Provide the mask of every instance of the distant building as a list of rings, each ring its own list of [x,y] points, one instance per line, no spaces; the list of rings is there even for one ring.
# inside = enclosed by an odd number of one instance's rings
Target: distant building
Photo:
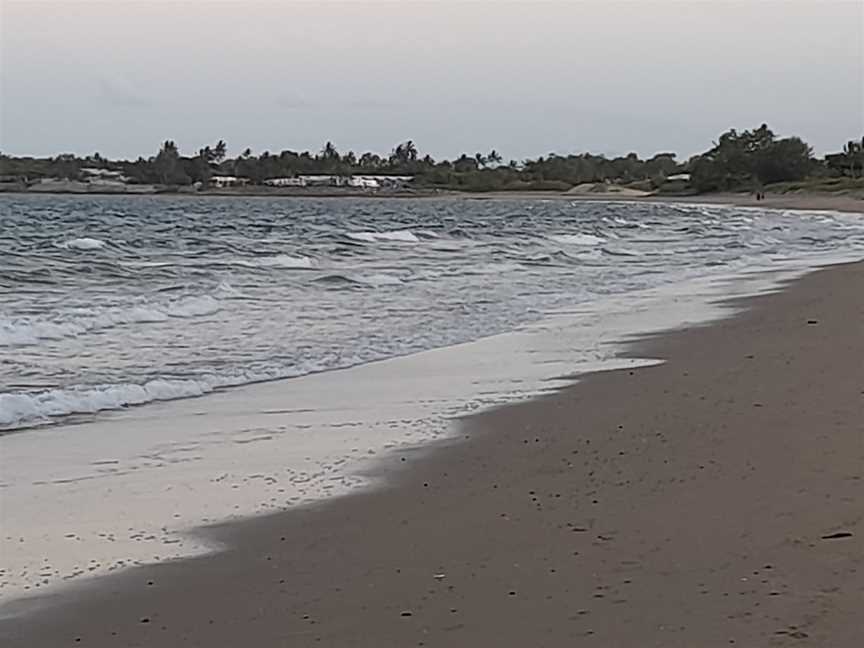
[[[210,184],[217,188],[222,188],[244,186],[250,181],[246,178],[241,178],[234,176],[224,176],[219,175],[210,177]]]
[[[363,177],[376,181],[381,188],[404,188],[414,180],[413,176],[381,175],[368,175]]]
[[[380,183],[374,178],[362,176],[352,176],[349,180],[349,186],[357,188],[372,189],[376,189],[380,187]]]
[[[81,178],[87,182],[100,182],[98,181],[126,183],[128,179],[122,172],[108,169],[85,167],[80,170]]]
[[[672,182],[677,181],[689,182],[691,177],[690,173],[678,173],[680,174],[670,175],[665,179]]]
[[[313,175],[299,175],[295,177],[269,178],[263,181],[264,185],[274,187],[344,187],[368,189],[396,189],[405,187],[413,180],[413,176],[365,175],[355,175],[315,174]],[[236,183],[238,179],[231,176],[217,176],[210,181],[216,183],[217,178],[222,178],[224,182],[230,183],[216,186],[236,186],[230,182]]]
[[[284,177],[282,178],[273,178],[264,180],[263,185],[275,187],[300,187],[307,186],[304,177]]]
[[[297,177],[304,182],[304,186],[324,186],[337,187],[348,186],[350,183],[350,178],[346,176],[332,175],[301,175]]]

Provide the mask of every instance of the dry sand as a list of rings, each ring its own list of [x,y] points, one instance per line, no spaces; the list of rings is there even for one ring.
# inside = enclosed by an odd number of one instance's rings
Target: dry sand
[[[225,553],[134,570],[46,604],[29,615],[0,621],[0,642],[4,647],[63,646],[364,646],[518,647],[535,646],[668,647],[759,646],[858,647],[864,644],[864,311],[864,264],[831,267],[806,276],[782,292],[747,300],[748,311],[727,321],[643,340],[632,353],[669,359],[660,366],[596,374],[554,394],[472,417],[464,422],[464,439],[397,458],[390,487],[210,531],[230,545]]]

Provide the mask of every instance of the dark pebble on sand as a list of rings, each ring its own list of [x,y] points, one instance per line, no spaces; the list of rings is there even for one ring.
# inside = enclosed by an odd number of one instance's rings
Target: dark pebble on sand
[[[150,620],[148,617],[144,617],[140,619],[140,623],[144,623],[145,624],[150,622]]]
[[[837,532],[821,536],[823,540],[839,539],[852,537],[854,535],[850,532],[843,531]]]
[[[400,616],[405,617],[409,617],[413,616],[413,613],[411,611],[407,610],[400,612]]]

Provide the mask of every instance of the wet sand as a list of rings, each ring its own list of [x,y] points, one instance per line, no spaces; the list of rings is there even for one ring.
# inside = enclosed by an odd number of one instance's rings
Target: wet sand
[[[592,375],[561,391],[465,419],[460,439],[395,457],[389,487],[207,531],[229,546],[223,553],[133,570],[47,601],[28,614],[0,621],[2,646],[511,646],[860,646],[864,637],[864,374],[864,264],[850,264],[816,271],[781,292],[746,300],[746,312],[723,322],[645,339],[632,346],[630,354],[668,359],[666,364]]]
[[[553,192],[493,192],[480,194],[461,194],[460,197],[481,200],[499,200],[542,199],[580,201],[592,201],[666,203],[709,204],[791,210],[816,210],[864,213],[864,196],[856,195],[835,195],[823,193],[767,194],[764,200],[756,200],[755,195],[747,193],[713,193],[688,196],[636,196],[620,195],[613,192],[576,194]]]

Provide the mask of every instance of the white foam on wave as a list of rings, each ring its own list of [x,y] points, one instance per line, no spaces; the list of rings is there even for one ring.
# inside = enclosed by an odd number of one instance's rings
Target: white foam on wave
[[[604,216],[603,220],[609,223],[612,223],[616,225],[624,226],[630,228],[639,228],[644,229],[650,227],[644,223],[638,221],[625,219],[625,218],[614,216],[616,217],[612,217]]]
[[[80,309],[54,320],[41,320],[23,317],[0,319],[0,347],[7,346],[33,345],[45,340],[57,340],[76,337],[92,331],[128,324],[165,322],[173,318],[190,318],[211,315],[219,311],[222,303],[209,295],[184,298],[160,304],[142,304],[122,307],[92,308]]]
[[[118,261],[118,264],[125,267],[136,268],[153,268],[168,267],[174,265],[172,262],[146,261]]]
[[[160,401],[167,401],[202,396],[224,388],[235,387],[279,379],[292,378],[320,371],[327,367],[315,362],[307,362],[296,366],[256,370],[238,370],[223,374],[203,374],[192,379],[155,378],[141,384],[127,383],[80,386],[29,393],[0,393],[0,428],[11,428],[48,422],[53,418],[72,415],[92,414]]]
[[[382,273],[372,273],[370,274],[361,274],[351,275],[349,278],[359,283],[377,287],[380,286],[389,286],[400,285],[405,283],[398,277]]]
[[[471,266],[463,270],[460,274],[481,275],[495,275],[525,270],[525,266],[519,263],[513,262],[492,262]]]
[[[105,241],[98,239],[87,237],[82,237],[80,238],[75,238],[60,244],[59,247],[66,249],[72,249],[86,251],[98,249],[102,248],[106,245]]]
[[[605,238],[591,234],[575,233],[577,234],[569,234],[553,235],[549,237],[552,240],[559,243],[570,245],[575,245],[588,246],[599,245],[607,241]]]
[[[221,309],[221,305],[219,301],[208,295],[195,297],[177,301],[170,304],[160,311],[169,317],[176,318],[188,318],[204,316],[215,314]]]
[[[318,281],[335,284],[351,284],[374,287],[379,287],[401,285],[405,283],[402,279],[393,275],[382,273],[368,273],[348,272],[346,273],[337,273],[324,275],[317,278]]]
[[[416,243],[420,240],[416,234],[410,230],[391,230],[393,231],[377,232],[368,231],[364,232],[349,232],[345,235],[354,240],[370,243],[379,242],[397,242]]]
[[[202,395],[214,390],[196,381],[153,380],[143,385],[127,384],[109,385],[85,389],[51,390],[32,394],[0,394],[0,426],[15,426],[26,422],[35,423],[54,417],[73,414],[92,413],[161,400],[168,400]]]
[[[273,256],[264,257],[247,261],[238,261],[236,265],[242,265],[251,267],[297,269],[310,269],[315,267],[315,261],[309,257],[303,256],[297,257],[285,254],[281,254]]]

